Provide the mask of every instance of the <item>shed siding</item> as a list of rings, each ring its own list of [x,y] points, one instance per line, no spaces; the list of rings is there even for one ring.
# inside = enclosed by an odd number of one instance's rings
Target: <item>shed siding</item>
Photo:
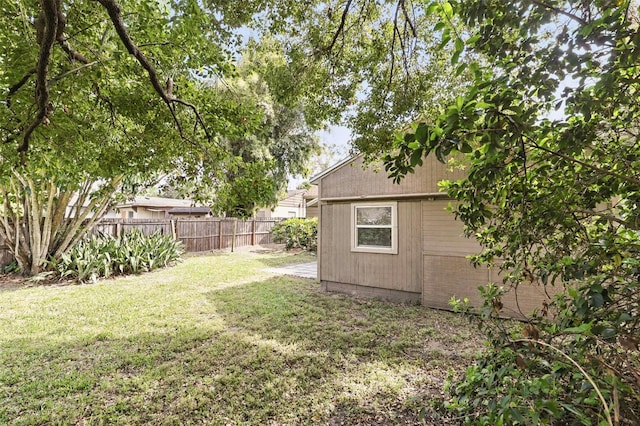
[[[342,283],[358,286],[375,287],[418,294],[422,292],[421,237],[419,230],[421,225],[421,206],[419,201],[398,202],[398,255],[370,253],[351,252],[351,203],[333,203],[321,205],[322,224],[320,228],[320,253],[321,263],[320,277],[323,282]]]
[[[433,193],[439,193],[438,182],[444,179],[462,179],[466,174],[461,170],[450,171],[448,165],[440,163],[434,156],[430,156],[424,160],[424,166],[416,168],[415,173],[408,175],[402,180],[401,185],[394,184],[392,179],[389,179],[383,167],[379,167],[380,171],[376,173],[373,166],[367,166],[363,172],[363,158],[359,157],[335,171],[322,178],[322,183],[320,187],[320,193],[321,199],[340,197],[383,196],[402,194]]]
[[[489,269],[485,267],[474,268],[466,256],[480,252],[482,248],[476,240],[463,237],[463,224],[455,219],[452,213],[445,210],[448,201],[422,201],[423,227],[423,272],[424,282],[422,294],[422,305],[450,310],[449,300],[453,297],[460,299],[468,298],[472,306],[479,306],[482,302],[477,287],[492,282],[502,285],[502,279],[497,268]],[[533,309],[542,307],[542,301],[546,299],[543,288],[529,283],[523,283],[519,286],[517,297],[513,291],[508,292],[503,299],[504,309],[502,314],[506,316],[519,317],[531,313]]]
[[[464,237],[464,227],[461,221],[455,219],[454,214],[446,209],[452,201],[444,200],[428,200],[422,202],[422,225],[423,247],[423,254],[430,255],[446,255],[451,256],[464,257],[481,251],[481,247],[479,243],[473,239]]]

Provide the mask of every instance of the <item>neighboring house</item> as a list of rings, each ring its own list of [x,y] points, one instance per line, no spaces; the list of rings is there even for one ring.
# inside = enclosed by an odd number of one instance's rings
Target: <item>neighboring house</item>
[[[288,190],[286,197],[279,202],[273,209],[263,208],[258,210],[255,217],[262,218],[292,218],[299,217],[303,218],[306,217],[306,206],[304,196],[306,190]]]
[[[343,161],[312,178],[310,183],[319,185],[319,223],[318,277],[324,290],[422,304],[434,308],[451,309],[449,302],[451,298],[469,298],[472,304],[480,304],[478,286],[493,282],[501,284],[502,280],[497,271],[483,267],[474,268],[466,257],[481,250],[476,240],[463,237],[463,225],[447,208],[452,201],[438,187],[437,183],[444,179],[459,179],[465,177],[463,170],[450,171],[448,166],[437,161],[433,155],[426,158],[423,165],[396,184],[382,172],[377,173],[370,167],[364,168],[361,155]],[[543,289],[523,284],[519,287],[517,304],[513,294],[508,294],[503,301],[506,314],[517,317],[529,313],[543,301]]]
[[[193,207],[193,200],[175,199],[158,197],[138,196],[133,200],[116,206],[116,209],[119,213],[121,218],[136,219],[148,219],[178,217],[199,217],[210,216],[210,209],[206,207]]]

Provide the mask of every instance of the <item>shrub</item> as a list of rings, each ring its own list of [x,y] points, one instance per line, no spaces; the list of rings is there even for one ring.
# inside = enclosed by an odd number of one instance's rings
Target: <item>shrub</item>
[[[290,218],[282,221],[276,224],[272,230],[273,240],[278,243],[284,243],[287,250],[294,248],[300,248],[309,251],[315,252],[317,249],[317,230],[318,222],[317,218]]]
[[[80,281],[95,280],[101,277],[108,277],[115,274],[134,274],[168,266],[178,260],[184,251],[181,242],[174,240],[170,237],[156,233],[147,236],[137,229],[120,237],[115,237],[107,235],[95,235],[80,242],[68,252],[63,254],[60,260],[54,263],[54,267],[61,277],[71,277]]]

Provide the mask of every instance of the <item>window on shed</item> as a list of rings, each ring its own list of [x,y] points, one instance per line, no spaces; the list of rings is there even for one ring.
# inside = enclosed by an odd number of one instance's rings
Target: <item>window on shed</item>
[[[397,254],[397,202],[382,202],[380,203],[358,203],[352,204],[352,245],[351,250],[358,252],[365,252]]]

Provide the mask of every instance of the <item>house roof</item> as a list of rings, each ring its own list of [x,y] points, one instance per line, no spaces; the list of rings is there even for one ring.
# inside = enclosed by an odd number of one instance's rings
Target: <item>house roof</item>
[[[322,178],[331,173],[339,169],[352,162],[356,159],[362,156],[364,154],[358,154],[356,155],[350,156],[344,159],[330,167],[319,173],[315,175],[310,178],[310,183],[316,185],[317,185]]]
[[[121,204],[117,206],[118,208],[129,207],[138,207],[161,208],[188,207],[191,207],[194,203],[192,200],[178,199],[158,197],[136,196],[134,200]]]

